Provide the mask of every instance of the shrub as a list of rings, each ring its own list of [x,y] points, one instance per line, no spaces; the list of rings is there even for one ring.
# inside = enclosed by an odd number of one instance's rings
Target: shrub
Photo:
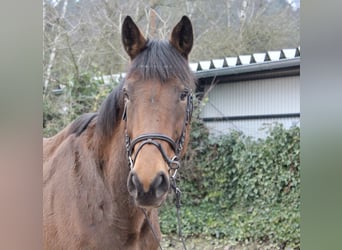
[[[234,132],[215,139],[210,138],[201,120],[197,118],[193,122],[190,145],[177,181],[182,193],[182,221],[184,234],[189,236],[203,234],[218,237],[227,237],[232,240],[241,241],[251,240],[256,241],[265,241],[279,244],[279,246],[299,247],[300,230],[299,225],[300,182],[299,139],[299,127],[287,129],[278,124],[269,129],[268,138],[256,140],[249,138],[238,132]],[[176,219],[172,196],[160,211],[162,232],[167,234],[176,232]]]
[[[103,78],[88,74],[81,74],[81,75],[72,77],[67,83],[62,94],[57,96],[50,93],[45,95],[43,99],[43,135],[46,137],[52,136],[61,130],[80,115],[84,113],[94,112],[98,111],[99,107],[104,99],[117,84],[114,80],[108,83],[104,82]]]

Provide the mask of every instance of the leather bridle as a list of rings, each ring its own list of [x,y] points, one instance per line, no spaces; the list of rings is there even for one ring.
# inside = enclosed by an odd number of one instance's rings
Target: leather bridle
[[[128,159],[128,165],[131,171],[134,167],[135,161],[139,153],[143,147],[148,144],[153,145],[158,149],[162,156],[164,160],[167,164],[169,169],[170,183],[171,187],[175,193],[177,213],[177,217],[179,233],[183,246],[185,250],[187,249],[184,238],[182,234],[181,226],[180,211],[180,204],[181,193],[180,189],[176,186],[176,177],[177,171],[180,166],[180,155],[184,145],[186,135],[186,131],[187,127],[191,120],[193,108],[193,101],[192,92],[188,90],[187,95],[187,103],[185,116],[182,131],[179,139],[175,141],[167,135],[158,133],[149,133],[140,135],[132,140],[129,136],[127,132],[127,105],[125,105],[122,118],[125,122],[125,135],[126,147]],[[173,157],[169,158],[160,142],[158,141],[163,141],[168,143],[171,147],[175,154]],[[159,240],[155,231],[144,208],[141,208],[150,227],[155,239],[158,241],[159,247],[162,250]],[[134,146],[139,143],[141,143],[138,147],[135,153],[134,158],[132,157]]]
[[[178,140],[174,141],[173,139],[166,135],[158,133],[151,133],[143,134],[131,140],[127,132],[126,124],[127,122],[127,105],[125,105],[123,115],[123,119],[125,122],[125,133],[126,147],[128,158],[128,164],[131,171],[134,167],[135,161],[139,153],[143,147],[148,144],[153,145],[158,149],[169,168],[169,172],[173,171],[173,174],[169,177],[175,178],[176,173],[180,166],[180,154],[184,146],[185,139],[186,135],[186,126],[190,123],[193,109],[193,102],[192,93],[190,90],[187,94],[187,101],[186,112],[183,125],[182,131],[180,136]],[[168,143],[171,147],[175,154],[173,157],[169,158],[160,142],[158,141],[163,141]],[[134,146],[139,143],[141,143],[137,149],[135,153],[134,158],[132,157]]]

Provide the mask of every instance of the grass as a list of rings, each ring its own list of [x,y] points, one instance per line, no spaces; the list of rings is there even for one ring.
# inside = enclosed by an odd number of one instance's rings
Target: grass
[[[269,243],[261,242],[263,243],[255,242],[250,242],[238,243],[233,241],[229,241],[227,238],[219,239],[208,236],[203,237],[191,237],[186,239],[185,242],[187,250],[266,250],[281,249],[277,245]],[[182,250],[184,249],[182,245],[181,241],[177,235],[163,235],[161,245],[163,249],[176,250]],[[292,248],[285,248],[290,250]]]

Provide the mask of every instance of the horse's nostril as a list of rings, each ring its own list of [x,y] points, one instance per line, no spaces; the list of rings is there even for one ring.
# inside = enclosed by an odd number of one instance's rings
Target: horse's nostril
[[[129,193],[135,197],[136,197],[139,189],[141,189],[141,184],[138,178],[135,173],[130,173],[127,183],[127,185]]]
[[[156,197],[158,198],[166,193],[169,187],[169,182],[167,176],[163,173],[159,173],[161,174],[157,175],[151,185],[151,189],[154,189],[155,191]]]
[[[160,175],[156,177],[154,185],[156,187],[160,186],[164,180],[164,179],[163,175]]]

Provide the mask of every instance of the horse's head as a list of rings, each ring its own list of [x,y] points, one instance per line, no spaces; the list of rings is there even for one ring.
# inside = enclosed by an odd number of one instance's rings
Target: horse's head
[[[183,17],[173,30],[169,41],[150,41],[145,38],[130,17],[125,18],[122,29],[122,41],[125,49],[131,59],[131,63],[122,89],[125,101],[125,108],[123,117],[125,121],[127,150],[131,169],[127,182],[128,191],[135,200],[137,205],[143,207],[158,207],[165,200],[170,184],[170,179],[179,166],[179,159],[184,153],[188,139],[192,107],[191,90],[194,84],[194,80],[188,64],[187,57],[191,50],[193,42],[193,34],[191,22],[187,17]]]

